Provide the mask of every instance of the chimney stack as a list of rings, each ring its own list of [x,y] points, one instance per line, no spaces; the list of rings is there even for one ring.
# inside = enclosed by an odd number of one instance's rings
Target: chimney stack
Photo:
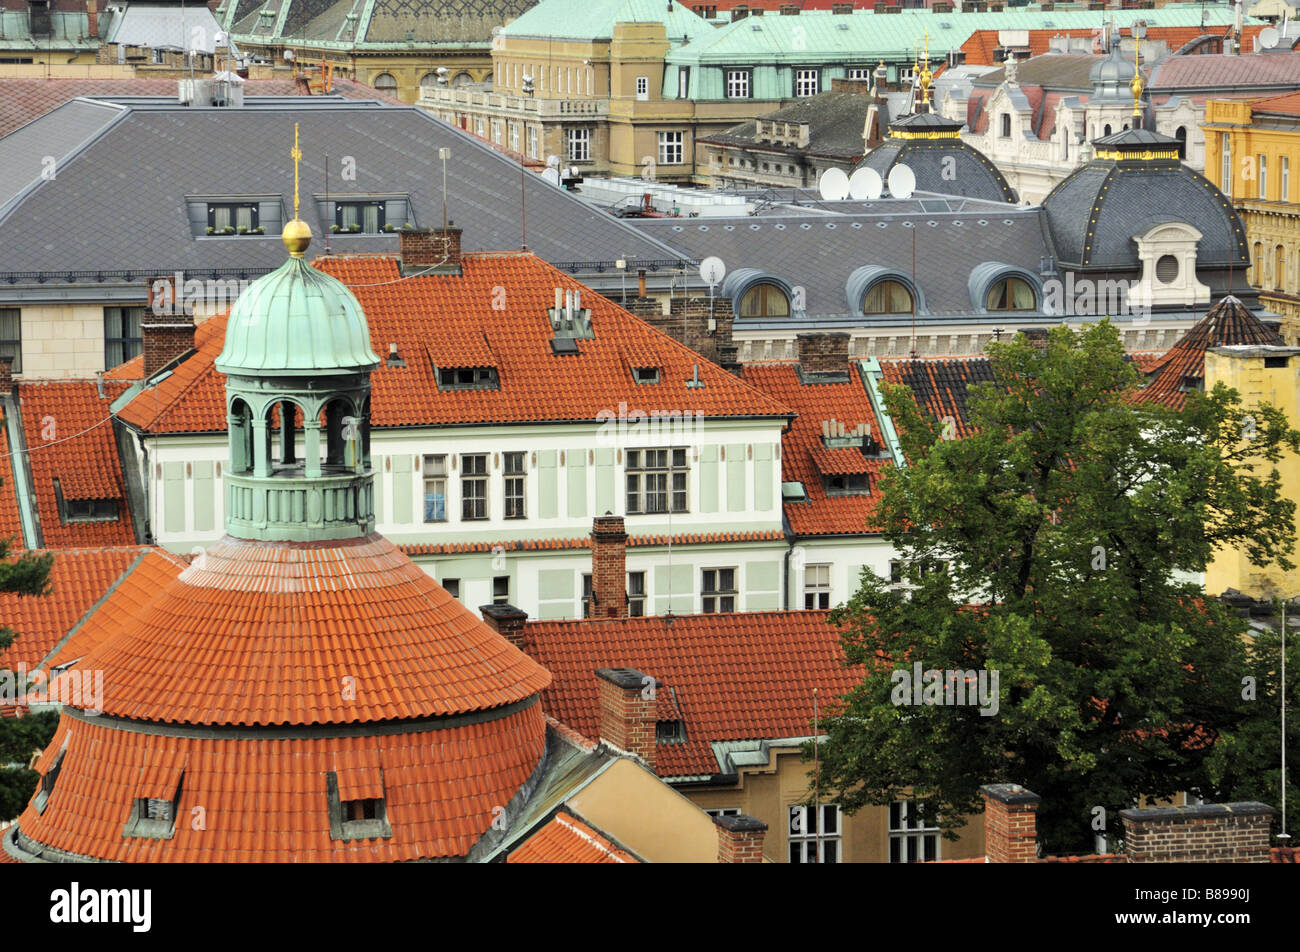
[[[11,395],[13,392],[12,369],[13,363],[13,358],[9,356],[0,356],[0,397]]]
[[[809,373],[848,374],[849,368],[849,334],[844,332],[827,333],[823,332],[799,333],[796,338],[798,361],[803,371]]]
[[[400,242],[399,251],[403,268],[407,270],[436,269],[438,273],[460,273],[461,263],[461,229],[450,222],[446,228],[422,229],[403,229],[398,232]]]
[[[594,518],[592,532],[592,603],[590,617],[595,618],[622,618],[627,616],[626,577],[626,548],[627,536],[623,517],[608,514]]]
[[[98,38],[99,33],[97,15],[97,0],[87,0],[86,4],[88,19],[87,31],[90,38]]]
[[[1034,349],[1041,351],[1047,351],[1049,343],[1049,332],[1047,328],[1037,327],[1021,328],[1017,333],[1031,343]]]
[[[718,839],[718,863],[763,863],[763,843],[767,824],[749,815],[740,814],[714,817],[714,822],[717,827]]]
[[[1024,863],[1037,861],[1036,825],[1036,811],[1041,798],[1017,784],[1004,783],[981,786],[985,802],[985,850],[988,863]]]
[[[141,320],[143,363],[143,376],[148,379],[165,367],[194,350],[195,325],[191,316],[181,302],[179,296],[182,289],[169,277],[158,277],[148,282],[147,291],[148,304]]]
[[[598,680],[599,720],[599,739],[617,749],[640,757],[652,771],[655,767],[656,747],[656,706],[657,680],[637,670],[629,668],[604,668],[595,671]]]
[[[491,604],[480,606],[480,611],[486,624],[504,637],[515,647],[525,651],[525,625],[529,616],[525,611],[509,604]]]
[[[1130,863],[1210,862],[1215,863],[1270,863],[1270,821],[1276,810],[1260,802],[1225,803],[1159,808],[1121,810],[1120,817],[1124,826],[1125,850]]]

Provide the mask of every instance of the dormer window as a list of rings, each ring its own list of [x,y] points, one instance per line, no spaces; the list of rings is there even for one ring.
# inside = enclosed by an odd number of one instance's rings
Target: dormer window
[[[439,390],[474,389],[499,389],[499,380],[496,368],[487,367],[477,368],[438,368],[437,374]]]
[[[48,0],[29,0],[29,29],[32,36],[47,36],[51,35],[50,12]]]
[[[207,208],[207,235],[228,235],[257,233],[257,229],[261,226],[258,202],[231,202],[229,203],[208,203]]]
[[[906,313],[911,313],[913,306],[912,294],[902,282],[890,280],[884,280],[875,284],[865,293],[862,303],[862,312],[868,315]]]
[[[54,790],[62,765],[66,750],[61,750],[51,767],[42,775],[35,800],[34,805],[38,813],[43,813]]]
[[[64,495],[59,478],[55,477],[53,481],[55,492],[57,510],[60,516],[60,523],[115,521],[119,519],[119,499],[67,499]]]
[[[685,726],[681,720],[656,721],[656,744],[682,744],[687,742]]]
[[[741,300],[740,315],[746,318],[782,318],[790,316],[790,301],[784,291],[775,284],[759,283],[747,290]]]
[[[642,385],[655,384],[659,383],[660,376],[658,367],[640,367],[632,369],[635,382]]]
[[[344,769],[326,774],[326,781],[331,839],[344,841],[393,837],[392,828],[387,818],[382,771],[378,766]]]
[[[131,813],[123,833],[126,838],[170,839],[173,835],[182,791],[183,772],[178,766],[164,769],[140,784],[137,789]]]
[[[381,200],[371,201],[335,202],[334,215],[334,230],[339,233],[381,234],[387,225],[386,202]]]
[[[869,494],[868,476],[864,473],[854,473],[850,474],[823,475],[823,485],[827,496],[864,495]]]
[[[995,281],[990,288],[986,297],[986,308],[991,311],[1031,311],[1036,309],[1037,303],[1034,291],[1027,281],[1012,275]]]

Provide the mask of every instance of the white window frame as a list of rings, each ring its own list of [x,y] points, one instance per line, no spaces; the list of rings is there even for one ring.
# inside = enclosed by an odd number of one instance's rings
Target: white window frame
[[[538,146],[539,140],[538,128],[530,124],[527,128],[526,136],[528,151],[528,155],[533,158],[539,158]]]
[[[873,79],[873,68],[869,66],[864,66],[860,67],[846,67],[846,79],[855,80],[869,80]]]
[[[461,504],[461,521],[487,521],[490,517],[490,453],[468,453],[461,455],[460,464]],[[483,459],[483,472],[468,473],[467,461],[476,458]],[[482,515],[466,516],[466,505],[481,502]],[[477,489],[474,493],[469,492],[471,484]]]
[[[509,148],[516,153],[520,153],[520,124],[512,120],[509,124],[509,137],[510,141]]]
[[[625,505],[627,515],[678,513],[688,513],[690,509],[689,487],[690,483],[690,460],[685,447],[650,447],[627,449],[625,472]],[[665,509],[650,508],[649,501],[655,497],[662,497]]]
[[[1229,133],[1223,133],[1221,143],[1221,190],[1227,198],[1232,198],[1232,191],[1231,140]]]
[[[1267,175],[1268,171],[1267,162],[1267,156],[1264,154],[1257,154],[1258,194],[1259,200],[1267,200]]]
[[[423,456],[422,463],[422,472],[424,495],[425,500],[423,522],[428,523],[448,522],[448,483],[447,454],[428,454]],[[442,518],[429,518],[429,500],[431,484],[435,487],[441,483],[442,507]]]
[[[725,98],[732,99],[750,99],[751,82],[752,80],[751,71],[747,69],[726,70]]]
[[[821,72],[819,68],[811,67],[809,68],[799,68],[795,70],[794,97],[799,98],[810,97],[819,94],[821,90],[820,85]]]
[[[689,98],[689,87],[690,67],[679,67],[678,72],[678,99],[685,99]]]
[[[701,614],[733,613],[738,610],[739,596],[738,582],[739,570],[734,566],[701,568]],[[723,573],[730,573],[731,588],[722,588],[724,579]],[[712,588],[709,586],[711,576]]]
[[[805,610],[827,610],[830,606],[831,578],[831,566],[828,562],[818,564],[805,565],[803,589]]]
[[[788,828],[788,863],[842,863],[843,815],[839,805],[821,803],[819,807],[823,823],[815,830],[809,820],[810,815],[815,818],[817,814],[810,814],[810,808],[803,805],[790,806]],[[818,831],[833,824],[834,832],[824,832],[818,837]],[[827,818],[834,818],[831,822],[827,823]]]
[[[649,99],[649,76],[637,76],[635,81],[636,85],[636,96],[639,101],[644,101]]]
[[[587,127],[571,128],[566,130],[566,138],[568,161],[573,162],[591,162],[591,129]]]
[[[645,617],[645,608],[648,595],[646,590],[648,573],[644,570],[627,572],[627,580],[626,585],[629,617]],[[640,585],[640,591],[635,591],[632,582],[634,576],[639,577]]]
[[[1288,203],[1290,190],[1289,157],[1285,155],[1280,157],[1280,175],[1279,180],[1280,184],[1279,201]]]
[[[658,135],[658,165],[679,165],[684,163],[684,131],[660,131]]]
[[[915,800],[900,800],[889,804],[887,819],[890,843],[889,863],[908,863],[942,859],[942,839],[938,825],[924,826],[925,819],[915,820],[911,815],[916,804]],[[926,842],[933,842],[933,855],[926,859]]]

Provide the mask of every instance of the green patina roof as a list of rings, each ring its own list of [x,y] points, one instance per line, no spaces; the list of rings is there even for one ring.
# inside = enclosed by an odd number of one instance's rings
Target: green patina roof
[[[624,22],[661,22],[665,24],[668,38],[680,42],[683,37],[690,38],[714,31],[713,25],[678,2],[673,2],[671,13],[668,8],[668,0],[544,0],[502,29],[502,36],[535,36],[590,40],[611,39],[614,24]]]
[[[359,302],[344,283],[309,266],[302,258],[291,258],[279,268],[254,282],[238,299],[230,312],[224,347],[215,364],[222,373],[250,375],[314,375],[368,371],[379,365],[379,358],[371,348],[367,322]]]
[[[1228,26],[1233,20],[1232,7],[1179,3],[1157,9],[1116,11],[1071,11],[1012,8],[1002,12],[934,13],[927,10],[886,15],[856,10],[851,16],[811,10],[796,16],[750,17],[707,31],[666,55],[668,63],[686,66],[734,64],[816,64],[824,61],[866,63],[883,58],[896,60],[903,53],[908,58],[927,30],[932,60],[960,47],[977,30],[1082,29],[1100,27],[1104,18],[1115,16],[1115,25],[1126,28],[1136,19],[1142,18],[1151,26],[1199,26],[1204,15],[1207,27]],[[571,11],[575,18],[587,16],[583,4],[574,0],[547,0],[531,13],[536,13],[554,2]],[[1244,17],[1246,23],[1261,22]]]

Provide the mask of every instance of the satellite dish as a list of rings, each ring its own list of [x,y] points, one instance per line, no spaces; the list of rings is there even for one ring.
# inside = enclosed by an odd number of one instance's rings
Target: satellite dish
[[[283,56],[286,61],[291,62],[295,60],[295,53],[291,50],[285,50]]]
[[[560,162],[558,155],[552,154],[546,158],[546,164],[549,168],[558,169]]]
[[[544,180],[558,187],[560,183],[560,173],[557,167],[549,167],[542,172],[542,176]]]
[[[1259,46],[1263,48],[1271,49],[1276,47],[1279,41],[1280,37],[1279,31],[1275,28],[1270,26],[1265,28],[1260,31],[1257,38]]]
[[[717,286],[722,280],[726,272],[725,264],[721,259],[715,256],[710,256],[702,260],[699,267],[699,272],[702,279],[710,288]]]
[[[898,164],[891,169],[888,176],[888,183],[889,193],[892,198],[905,199],[911,197],[916,187],[916,178],[912,170],[906,165]]]
[[[822,174],[819,184],[819,189],[822,199],[828,201],[839,201],[845,199],[849,193],[849,178],[843,170],[838,168],[829,168]]]
[[[856,200],[862,200],[873,201],[880,198],[883,188],[883,182],[878,172],[871,168],[861,167],[854,171],[848,181],[850,196]]]

